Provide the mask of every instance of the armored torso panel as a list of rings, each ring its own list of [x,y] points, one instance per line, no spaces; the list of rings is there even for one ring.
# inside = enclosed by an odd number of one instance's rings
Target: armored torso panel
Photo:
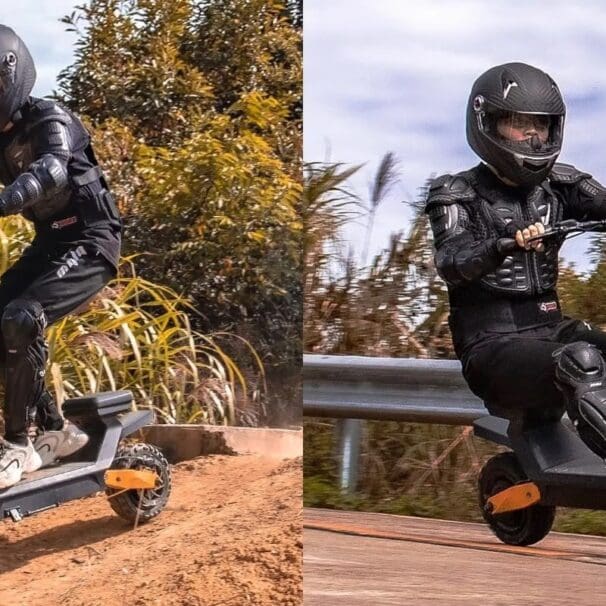
[[[470,228],[479,240],[504,237],[508,225],[525,226],[541,221],[547,228],[562,219],[563,204],[547,183],[524,192],[503,185],[483,165],[465,173],[467,179],[476,194],[475,200],[461,202],[470,215]],[[494,271],[486,274],[479,281],[482,288],[493,293],[508,296],[526,296],[540,294],[553,290],[556,284],[558,275],[558,252],[563,241],[556,239],[549,239],[544,242],[544,250],[540,252],[519,250],[508,255]]]
[[[480,282],[489,289],[499,293],[522,294],[541,294],[555,288],[558,275],[558,252],[562,242],[550,238],[544,242],[544,250],[540,252],[522,250],[511,253],[495,271],[485,275]],[[537,187],[528,194],[524,201],[509,199],[504,197],[482,198],[481,203],[487,228],[495,238],[503,234],[503,227],[511,223],[525,226],[541,221],[546,227],[551,226],[562,218],[562,205],[554,194],[541,187]]]

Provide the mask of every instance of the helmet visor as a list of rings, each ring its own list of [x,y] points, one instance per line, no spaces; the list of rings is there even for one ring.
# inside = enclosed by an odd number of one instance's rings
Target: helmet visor
[[[559,154],[562,142],[564,115],[505,111],[478,112],[478,125],[481,131],[499,147],[505,151],[513,154],[518,163],[531,170],[541,170],[555,156]]]

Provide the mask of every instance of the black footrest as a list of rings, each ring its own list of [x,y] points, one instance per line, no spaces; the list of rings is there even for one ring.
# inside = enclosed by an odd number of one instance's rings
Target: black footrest
[[[70,399],[65,401],[62,407],[63,413],[68,417],[93,413],[101,416],[112,415],[125,412],[132,410],[132,403],[133,397],[132,392],[125,390],[110,392],[103,392],[82,397]]]
[[[503,418],[492,416],[485,416],[477,419],[473,422],[474,434],[480,437],[505,446],[510,446],[510,441],[508,435],[509,420]]]

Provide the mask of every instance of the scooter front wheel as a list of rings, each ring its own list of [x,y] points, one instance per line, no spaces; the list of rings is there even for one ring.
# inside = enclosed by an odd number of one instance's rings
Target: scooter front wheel
[[[148,489],[142,489],[118,490],[114,488],[106,488],[106,493],[111,507],[119,516],[130,522],[144,523],[157,516],[166,506],[171,490],[172,483],[170,467],[165,457],[157,447],[143,443],[128,443],[119,447],[111,467],[113,469],[153,470],[158,478],[154,488]]]
[[[479,481],[479,502],[483,517],[486,522],[497,537],[503,542],[510,545],[524,546],[536,543],[545,537],[551,529],[554,521],[556,509],[554,506],[535,504],[523,509],[497,514],[492,514],[487,507],[487,502],[490,497],[517,484],[528,481],[527,477],[513,452],[505,452],[497,455],[488,460],[480,472]]]

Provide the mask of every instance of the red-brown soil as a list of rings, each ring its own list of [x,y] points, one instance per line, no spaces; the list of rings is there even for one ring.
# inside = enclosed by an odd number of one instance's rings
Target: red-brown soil
[[[83,499],[37,515],[16,524],[5,522],[0,525],[0,606],[191,606],[302,605],[302,480],[300,458],[278,461],[248,456],[212,456],[181,463],[173,467],[173,491],[167,507],[156,519],[135,529],[113,513],[104,495]]]

